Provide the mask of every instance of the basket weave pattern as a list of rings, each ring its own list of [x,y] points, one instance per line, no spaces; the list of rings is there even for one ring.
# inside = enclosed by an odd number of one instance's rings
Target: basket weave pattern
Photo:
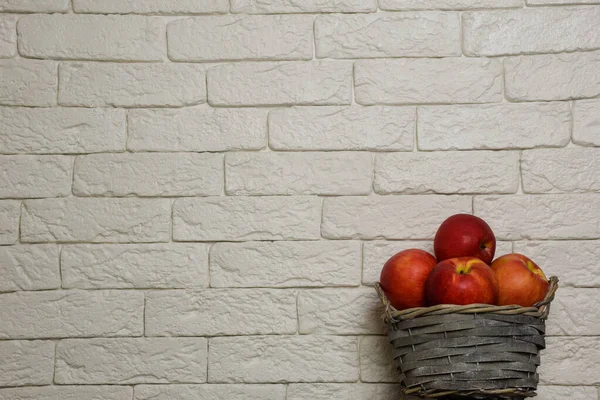
[[[400,371],[405,394],[433,398],[451,395],[485,399],[492,398],[503,398],[512,399],[534,396],[538,381],[537,367],[540,363],[539,351],[544,348],[545,319],[548,315],[551,302],[558,287],[558,279],[552,276],[547,296],[532,307],[508,306],[495,306],[476,304],[463,306],[453,305],[442,305],[398,311],[390,304],[379,284],[375,286],[385,309],[384,317],[389,326],[388,338],[393,347],[393,356]]]

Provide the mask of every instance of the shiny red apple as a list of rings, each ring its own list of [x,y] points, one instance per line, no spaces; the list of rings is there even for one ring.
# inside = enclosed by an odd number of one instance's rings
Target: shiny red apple
[[[499,305],[517,305],[529,307],[543,299],[548,291],[549,283],[545,275],[539,266],[527,257],[521,254],[514,253],[501,256],[492,263],[491,267],[497,277],[499,284]]]
[[[398,253],[393,256],[384,264],[380,277],[380,283],[382,288],[393,307],[399,310],[410,308],[425,306],[425,298],[424,289],[425,283],[430,273],[437,263],[436,259],[428,252],[418,249],[408,249]]]
[[[434,253],[438,261],[459,257],[475,257],[480,259],[488,265],[492,262],[496,247],[496,241],[494,233],[486,222],[481,218],[468,214],[457,214],[448,218],[440,225],[434,239]]]
[[[498,282],[494,273],[491,268],[478,258],[472,257],[460,257],[445,260],[436,265],[426,282],[425,289],[427,301],[427,305],[448,304],[465,305],[474,303],[487,304],[496,304],[498,297]]]

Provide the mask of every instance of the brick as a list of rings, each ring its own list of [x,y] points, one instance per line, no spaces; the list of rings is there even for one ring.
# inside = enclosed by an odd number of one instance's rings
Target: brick
[[[53,381],[55,345],[50,341],[16,341],[0,341],[0,386],[7,387],[13,386],[36,385],[50,385]]]
[[[210,339],[209,382],[224,383],[249,383],[320,382],[324,381],[337,382],[354,382],[358,379],[357,338],[338,336],[295,336],[218,337]]]
[[[297,330],[296,291],[291,290],[255,289],[251,290],[245,289],[210,289],[198,291],[155,291],[147,293],[145,321],[146,325],[145,336],[207,336],[230,335],[287,334],[295,334]]]
[[[69,10],[71,4],[70,0],[0,0],[0,12],[45,12],[49,13],[56,12],[65,12]]]
[[[374,187],[376,192],[382,194],[402,193],[407,194],[432,193],[516,193],[519,187],[519,152],[502,152],[474,151],[473,152],[411,153],[392,153],[375,155],[375,170]]]
[[[212,246],[210,255],[211,287],[263,287],[356,286],[360,285],[361,256],[360,243],[352,241],[296,241],[292,242],[256,242],[234,243],[217,243]]]
[[[337,0],[333,1],[321,0],[305,0],[301,1],[291,0],[263,0],[259,1],[251,0],[232,0],[231,3],[232,12],[237,13],[263,14],[276,13],[314,13],[337,12],[344,12],[348,13],[355,12],[374,12],[377,8],[376,0]]]
[[[572,108],[573,118],[573,142],[580,145],[595,146],[600,146],[600,100],[584,100],[582,101],[575,101]]]
[[[267,112],[261,109],[215,108],[201,106],[178,109],[131,110],[128,115],[129,128],[128,149],[135,151],[206,151],[255,150],[265,148],[267,139]]]
[[[590,148],[578,148],[574,147],[563,149],[544,149],[532,150],[523,152],[521,163],[523,182],[523,190],[528,193],[552,193],[600,191],[600,180],[598,176],[600,172],[600,149]]]
[[[56,289],[60,288],[61,283],[59,261],[59,250],[57,245],[17,245],[15,246],[4,246],[0,247],[0,274],[3,278],[0,282],[0,292],[5,292],[23,290],[37,290]]]
[[[9,58],[14,56],[17,52],[17,45],[16,22],[19,16],[15,15],[0,15],[0,58]]]
[[[160,61],[165,58],[166,38],[166,22],[160,18],[133,16],[67,15],[58,14],[48,15],[37,14],[24,17],[20,19],[17,26],[19,37],[19,51],[21,55],[36,58],[65,59],[128,61]]]
[[[179,199],[175,201],[173,208],[173,238],[178,241],[193,241],[202,240],[215,241],[219,240],[234,241],[259,240],[287,240],[318,239],[321,214],[321,199],[312,197],[213,197],[204,199]]]
[[[432,57],[455,56],[461,55],[460,37],[461,25],[458,13],[432,12],[428,13],[404,13],[400,15],[378,14],[329,15],[325,16],[318,16],[315,21],[316,56],[320,58],[365,58],[388,57]]]
[[[371,60],[359,61],[355,63],[355,94],[356,102],[363,105],[382,104],[439,103],[484,103],[501,101],[502,97],[501,79],[502,69],[499,61],[487,59],[446,58],[442,59],[410,59],[388,60]]]
[[[504,11],[470,12],[463,15],[463,46],[466,56],[490,56],[535,53],[551,53],[600,49],[600,36],[595,34],[594,24],[600,17],[600,8],[593,7],[569,8],[524,9]]]
[[[546,349],[542,353],[542,364],[538,369],[541,384],[575,385],[579,386],[586,385],[598,385],[600,382],[600,365],[597,361],[600,357],[600,337],[548,337],[546,340]]]
[[[544,271],[547,276],[558,276],[560,279],[560,286],[593,287],[600,287],[600,265],[596,261],[600,256],[600,247],[596,241],[583,240],[585,241],[518,241],[514,243],[515,251],[526,255],[536,262]]]
[[[139,385],[135,387],[135,395],[134,400],[195,400],[199,399],[216,400],[224,399],[231,400],[284,400],[286,396],[286,387],[283,385],[245,385],[223,384],[214,385],[208,384],[200,385]]]
[[[0,400],[34,400],[38,399],[51,400],[131,400],[133,393],[133,388],[125,386],[46,386],[42,387],[27,387],[4,389],[0,389]]]
[[[217,195],[221,194],[223,187],[223,156],[218,154],[180,153],[141,153],[137,154],[126,153],[122,154],[97,154],[78,157],[75,162],[75,171],[73,179],[73,191],[76,196],[198,196]]]
[[[298,296],[298,312],[299,334],[381,334],[387,331],[381,319],[382,309],[376,292],[372,288],[356,289],[323,289],[301,290]]]
[[[42,156],[15,155],[11,156],[0,156],[0,170],[4,171],[0,178],[0,198],[24,198],[47,197],[64,197],[70,194],[71,190],[73,158],[68,156]]]
[[[527,101],[544,100],[549,101],[600,96],[600,69],[595,67],[600,61],[600,51],[591,52],[551,55],[536,55],[512,57],[504,59],[505,73],[505,91],[507,99],[517,101]]]
[[[600,1],[596,0],[526,0],[527,5],[533,6],[540,5],[544,6],[545,5],[568,5],[591,4],[600,4]]]
[[[75,12],[82,13],[106,13],[127,14],[131,13],[142,14],[192,14],[215,13],[224,13],[229,11],[229,4],[228,0],[180,0],[176,1],[166,0],[145,0],[141,2],[124,2],[120,0],[104,0],[100,1],[94,0],[74,0],[73,4]]]
[[[600,238],[600,216],[597,211],[600,207],[600,195],[594,194],[566,195],[554,195],[549,195],[491,196],[487,197],[474,197],[474,208],[475,214],[486,220],[493,230],[498,239],[595,239]],[[508,214],[506,210],[512,210]]]
[[[563,386],[539,386],[537,391],[539,400],[561,400],[567,398],[573,400],[587,400],[594,399],[597,395],[596,388],[592,387]]]
[[[418,107],[418,146],[420,150],[459,150],[482,149],[513,149],[543,147],[565,147],[570,141],[571,119],[569,103],[555,103],[498,104],[480,105],[430,106]]]
[[[200,17],[175,20],[168,25],[168,53],[170,59],[178,61],[216,61],[239,60],[310,60],[313,56],[313,16],[235,16],[222,16]]]
[[[306,63],[295,62],[226,64],[209,69],[207,75],[208,82],[209,104],[216,106],[246,106],[295,105],[343,105],[351,103],[352,69],[352,64],[343,62],[319,61]]]
[[[364,399],[395,400],[402,398],[402,394],[400,385],[388,384],[361,384],[363,383],[351,384],[319,383],[317,384],[292,384],[288,385],[288,389],[287,400],[331,400]]]
[[[92,153],[108,151],[125,151],[126,129],[125,111],[121,110],[98,109],[56,108],[34,108],[0,107],[0,153],[10,154],[25,153],[41,153],[50,154],[73,153]]]
[[[226,157],[226,192],[231,195],[294,195],[309,194],[332,195],[356,195],[367,194],[371,193],[373,170],[373,157],[370,153],[338,152],[315,153],[311,152],[295,153],[277,153],[271,152],[265,153],[249,152],[247,153],[229,153]]]
[[[451,215],[462,212],[471,213],[471,199],[467,197],[453,196],[411,196],[397,197],[383,196],[349,197],[328,198],[324,200],[323,211],[322,234],[325,239],[374,239],[378,238],[397,239],[432,239],[441,221]],[[420,211],[424,209],[428,210],[426,216]]]
[[[21,239],[25,242],[79,242],[83,241],[96,242],[156,242],[169,241],[170,231],[171,202],[167,199],[132,199],[69,198],[63,199],[25,200],[21,224]]]
[[[4,322],[0,328],[0,338],[34,339],[39,338],[86,337],[95,336],[139,336],[143,335],[144,301],[144,296],[143,292],[129,291],[48,291],[46,292],[19,292],[0,295],[0,319]]]
[[[411,107],[382,107],[378,106],[368,107],[324,107],[300,107],[282,108],[274,110],[269,113],[269,143],[271,148],[278,150],[386,150],[410,151],[414,148],[415,109]]]
[[[162,289],[175,288],[194,288],[207,287],[209,283],[208,268],[208,245],[202,244],[166,244],[86,245],[71,245],[63,246],[61,254],[61,269],[64,288],[97,289],[158,288]]]
[[[547,335],[554,336],[561,336],[565,335],[578,336],[587,336],[600,335],[600,326],[594,322],[600,320],[600,309],[596,304],[600,294],[600,288],[576,288],[560,287],[560,293],[552,303],[551,313],[547,322]]]
[[[0,200],[0,244],[4,245],[17,243],[19,234],[19,224],[21,204],[21,201],[5,200]]]
[[[360,351],[359,355],[360,361],[360,380],[363,382],[386,382],[395,383],[400,381],[400,374],[396,369],[395,361],[392,356],[391,346],[388,342],[386,336],[365,336],[360,339]]]
[[[523,4],[522,0],[379,0],[379,5],[382,10],[402,11],[407,10],[422,10],[431,9],[454,10],[480,9],[483,8],[521,8]]]
[[[428,252],[433,255],[434,254],[433,245],[433,241],[377,241],[364,242],[363,247],[363,264],[362,281],[363,285],[373,285],[379,281],[381,270],[386,261],[398,252],[409,249],[420,249]],[[505,254],[512,253],[512,242],[506,242],[498,241],[496,245],[496,257]]]
[[[0,60],[0,105],[27,106],[43,107],[56,105],[57,97],[57,64],[52,61],[46,61],[19,59],[8,59],[6,60]]]
[[[200,65],[165,63],[144,64],[132,63],[67,63],[60,66],[60,81],[59,104],[67,106],[102,107],[106,106],[121,107],[152,107],[187,106],[206,102],[206,92],[205,67]]]
[[[202,383],[206,381],[207,340],[203,338],[99,338],[95,339],[68,339],[58,342],[56,352],[55,384],[128,384],[151,383]]]

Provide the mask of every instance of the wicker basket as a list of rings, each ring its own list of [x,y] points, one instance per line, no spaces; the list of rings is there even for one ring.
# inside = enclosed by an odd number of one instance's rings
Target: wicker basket
[[[375,287],[385,308],[384,317],[389,326],[388,338],[393,347],[393,355],[400,373],[404,394],[430,398],[469,396],[474,399],[519,399],[534,396],[538,381],[536,370],[540,362],[539,351],[545,347],[544,335],[546,317],[558,286],[558,279],[552,276],[547,296],[532,307],[508,306],[495,306],[476,304],[463,306],[451,305],[440,305],[423,308],[415,308],[399,311],[392,307],[378,283]]]

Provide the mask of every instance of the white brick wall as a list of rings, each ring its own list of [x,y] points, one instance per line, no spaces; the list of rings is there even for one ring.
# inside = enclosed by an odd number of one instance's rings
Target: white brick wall
[[[0,11],[5,12],[43,12],[47,13],[60,12],[67,12],[70,7],[70,0],[0,0]]]
[[[204,336],[237,335],[294,334],[297,330],[296,303],[296,294],[294,290],[252,289],[212,289],[199,291],[161,291],[148,294],[146,301],[146,336]],[[273,325],[273,319],[277,319],[278,323]]]
[[[0,389],[0,400],[13,400],[17,399],[22,400],[40,399],[53,400],[71,400],[94,399],[101,398],[105,400],[129,400],[132,398],[133,388],[126,386],[110,386],[106,385],[90,386],[73,386],[66,385],[62,386],[23,387]]]
[[[54,106],[57,104],[57,85],[58,81],[57,70],[57,64],[52,61],[26,60],[24,59],[7,59],[5,60],[0,60],[0,105],[41,107]]]
[[[176,385],[138,385],[135,387],[134,400],[166,400],[179,399],[183,400],[204,399],[253,400],[285,400],[286,386],[281,384],[256,384],[252,385],[236,384],[178,384]]]
[[[225,64],[211,68],[207,73],[209,104],[215,106],[259,106],[282,105],[349,105],[352,100],[352,63],[346,62],[322,61],[312,62],[285,62]]]
[[[7,15],[0,15],[0,58],[8,58],[13,56],[16,54],[17,46],[16,48],[17,40],[16,30],[15,28],[18,17],[17,15],[5,14]]]
[[[399,387],[373,286],[387,257],[411,246],[431,251],[435,228],[445,217],[458,212],[474,213],[486,219],[499,237],[497,255],[514,251],[530,255],[550,275],[559,275],[562,285],[548,323],[548,345],[542,356],[540,400],[600,400],[600,262],[600,0],[0,0],[0,400],[198,400],[336,400],[399,399]]]
[[[14,338],[25,339],[102,336],[140,336],[143,332],[143,318],[144,296],[142,292],[136,291],[55,291],[9,293],[0,295],[0,316],[3,323],[0,329],[0,338]],[[23,319],[24,314],[35,315],[35,318]]]
[[[210,339],[209,370],[208,382],[223,383],[305,382],[356,382],[358,378],[357,338],[350,336],[308,335],[221,337]]]
[[[94,0],[73,0],[73,5],[75,13],[90,13],[127,14],[131,13],[138,14],[194,14],[217,13],[224,13],[228,11],[229,7],[228,0],[180,0],[176,1],[166,0],[149,0],[130,2],[124,2],[120,0],[104,0],[100,1]]]
[[[412,56],[414,57],[457,56],[461,55],[460,30],[460,19],[458,13],[430,12],[432,13],[405,13],[397,15],[378,14],[330,15],[317,17],[315,23],[316,55],[320,58],[368,58]]]
[[[505,74],[505,90],[507,99],[513,101],[528,101],[541,100],[545,101],[590,98],[600,96],[600,70],[596,68],[600,60],[600,51],[593,52],[571,53],[544,55],[531,55],[506,58],[504,62]]]
[[[149,383],[201,383],[206,381],[207,361],[207,339],[203,338],[94,338],[92,339],[67,339],[59,342],[56,349],[55,382],[59,384],[126,384]]]
[[[188,288],[200,288],[209,286],[208,245],[200,243],[183,244],[179,243],[170,243],[166,244],[119,244],[109,245],[101,244],[97,245],[79,244],[63,246],[60,260],[61,264],[62,284],[63,288],[98,289],[135,289],[154,288],[165,289]]]
[[[24,245],[6,246],[0,247],[0,273],[3,277],[0,287],[0,292],[9,292],[23,290],[31,290],[60,289],[61,283],[59,257],[59,249],[57,245],[53,244],[41,244],[39,245]]]
[[[502,91],[501,84],[502,68],[498,61],[490,59],[464,58],[416,59],[390,60],[360,61],[355,62],[355,88],[356,102],[363,105],[384,104],[431,103],[483,103],[498,102],[502,100]]]
[[[515,8],[522,7],[523,3],[521,0],[379,0],[380,8],[384,10],[391,10],[395,11],[428,9],[455,10],[484,9],[507,8]]]
[[[73,193],[79,196],[127,196],[132,195],[144,197],[155,196],[200,196],[219,195],[223,188],[223,156],[218,154],[200,153],[126,153],[122,154],[96,154],[76,157],[75,166],[76,172],[73,176]]]
[[[312,60],[313,48],[313,18],[309,16],[278,16],[222,16],[179,19],[170,23],[168,27],[168,45],[169,57],[175,61],[216,61],[239,60]]]
[[[562,8],[554,8],[483,12],[475,11],[464,14],[464,52],[470,56],[492,56],[514,54],[523,54],[539,52],[555,53],[582,50],[594,50],[600,48],[600,36],[595,34],[597,21],[600,17],[600,7],[579,7],[574,9]],[[563,32],[557,36],[555,32]]]
[[[226,193],[233,195],[292,195],[296,194],[347,195],[365,195],[371,193],[373,170],[372,155],[362,152],[338,152],[266,153],[249,153],[233,152],[226,155],[225,165],[227,170],[226,177]]]
[[[19,37],[19,51],[21,55],[33,58],[98,60],[127,61],[159,61],[164,58],[165,38],[165,24],[162,19],[155,17],[121,16],[67,15],[58,14],[50,15],[36,14],[23,17],[18,21],[17,30]]]

